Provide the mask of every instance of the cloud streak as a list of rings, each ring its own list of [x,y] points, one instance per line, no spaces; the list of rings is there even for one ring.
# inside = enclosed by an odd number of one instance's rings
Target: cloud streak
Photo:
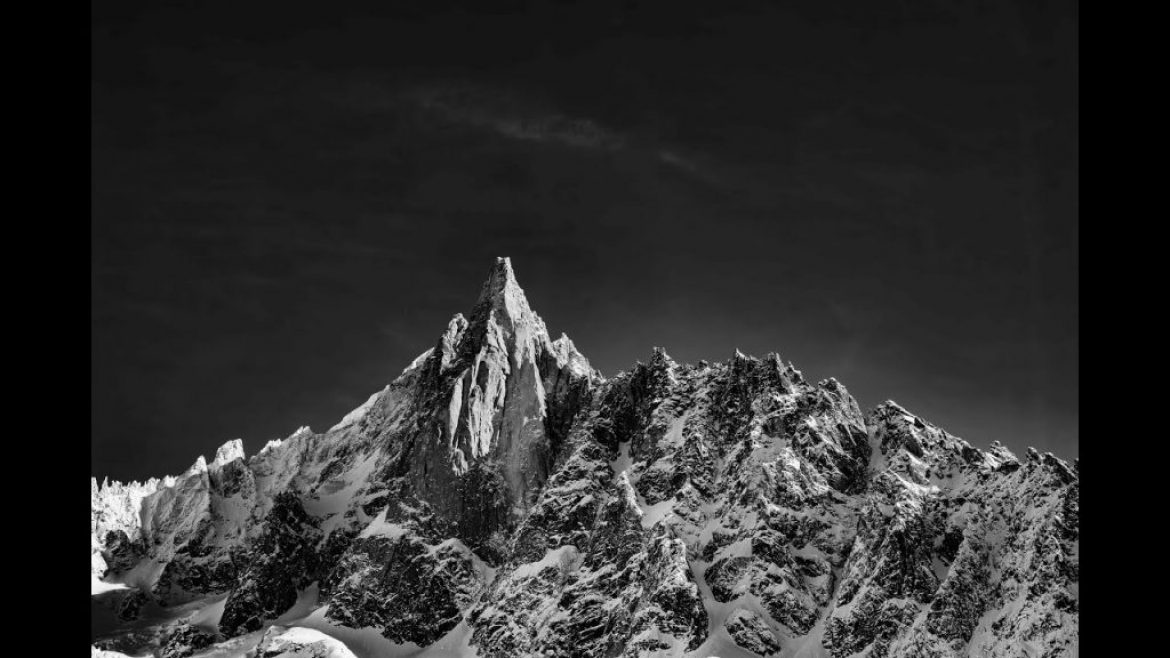
[[[452,123],[486,130],[506,138],[535,143],[553,144],[580,150],[609,152],[624,151],[644,154],[663,165],[716,187],[722,187],[721,178],[674,145],[657,146],[605,126],[596,120],[551,109],[521,95],[478,85],[458,84],[417,88],[402,95],[410,102]]]
[[[505,137],[526,141],[555,143],[575,148],[595,150],[616,150],[626,147],[627,141],[625,137],[600,125],[593,120],[541,109],[515,95],[471,85],[456,85],[447,87],[434,87],[415,90],[406,94],[408,99],[424,109],[431,111],[451,122],[486,129]]]

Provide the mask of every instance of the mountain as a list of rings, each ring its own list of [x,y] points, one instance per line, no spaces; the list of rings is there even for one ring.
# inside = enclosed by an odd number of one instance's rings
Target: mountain
[[[1030,449],[1022,459],[997,444],[982,451],[889,401],[865,413],[834,378],[814,383],[773,353],[760,360],[737,352],[724,363],[679,364],[657,347],[646,362],[605,379],[564,335],[553,341],[518,284],[509,259],[496,261],[469,316],[455,315],[437,341],[391,382],[325,433],[303,428],[250,456],[233,440],[180,475],[142,484],[92,483],[93,636],[96,649],[136,655],[359,655],[832,657],[1073,656],[1078,654],[1079,466]]]

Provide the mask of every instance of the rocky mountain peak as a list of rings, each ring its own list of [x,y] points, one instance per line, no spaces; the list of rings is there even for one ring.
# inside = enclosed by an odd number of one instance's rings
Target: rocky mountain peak
[[[552,351],[552,344],[544,322],[531,308],[524,292],[517,280],[509,258],[500,256],[492,266],[466,323],[453,321],[443,339],[452,333],[452,327],[459,325],[457,355],[461,363],[472,359],[484,349],[507,355],[515,366],[526,359],[535,359],[540,353]]]
[[[245,455],[243,444],[241,439],[237,439],[226,442],[218,448],[211,466],[214,467],[222,466],[237,459],[243,459]]]
[[[1079,465],[1031,450],[1020,461],[998,442],[982,451],[888,400],[864,415],[844,385],[831,376],[813,384],[773,352],[760,359],[735,350],[726,361],[686,366],[656,346],[647,362],[607,380],[598,374],[565,334],[551,341],[544,323],[530,306],[507,257],[494,262],[470,315],[455,314],[437,341],[385,387],[323,434],[304,427],[245,460],[241,441],[230,441],[179,476],[128,485],[91,480],[93,587],[121,620],[134,620],[148,601],[190,616],[155,632],[140,618],[121,635],[101,638],[142,656],[145,636],[168,657],[186,655],[175,648],[249,642],[261,654],[348,655],[336,639],[360,636],[372,655],[587,656],[659,657],[754,656],[1013,658],[1026,646],[1030,655],[1054,658],[1078,655]]]
[[[500,256],[490,270],[472,312],[471,325],[474,326],[487,320],[494,315],[497,322],[510,325],[521,324],[539,324],[543,330],[543,323],[531,308],[524,291],[519,284],[509,258]]]
[[[558,364],[565,366],[576,376],[591,378],[600,378],[599,374],[593,369],[588,360],[576,347],[574,343],[566,334],[562,333],[560,337],[551,343],[551,347]]]
[[[509,257],[497,257],[489,272],[488,278],[485,282],[479,298],[480,302],[509,295],[523,299],[523,291],[520,287]]]

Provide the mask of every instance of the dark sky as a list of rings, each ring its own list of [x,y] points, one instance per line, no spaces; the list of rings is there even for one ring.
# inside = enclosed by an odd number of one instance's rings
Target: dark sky
[[[777,351],[814,380],[835,375],[866,408],[889,397],[980,447],[998,439],[1020,453],[1028,444],[1069,459],[1078,455],[1078,82],[1076,5],[1050,2],[714,3],[705,11],[680,3],[522,3],[477,13],[446,2],[400,3],[172,3],[97,3],[92,28],[92,472],[122,479],[177,473],[227,439],[242,438],[249,453],[305,424],[324,431],[434,343],[452,314],[469,310],[495,256],[511,256],[521,284],[555,336],[564,331],[604,374],[613,375],[662,345],[680,362]]]

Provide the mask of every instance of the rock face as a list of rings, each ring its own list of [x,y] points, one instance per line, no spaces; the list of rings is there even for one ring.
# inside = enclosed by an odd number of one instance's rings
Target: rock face
[[[462,615],[487,580],[487,566],[458,539],[443,539],[413,519],[400,503],[397,512],[389,508],[359,534],[330,575],[332,600],[327,616],[331,620],[353,628],[370,627],[382,629],[387,638],[399,643],[410,642],[423,646],[430,645],[460,623]]]
[[[143,558],[146,548],[130,538],[138,538],[141,524],[140,515],[143,499],[158,490],[164,483],[154,478],[145,483],[133,482],[126,484],[104,480],[100,487],[95,477],[91,479],[91,526],[92,574],[95,579],[101,578],[109,570],[120,572],[128,570]],[[174,483],[168,480],[167,485]]]
[[[188,624],[181,624],[167,633],[163,639],[159,652],[160,658],[186,658],[199,651],[213,645],[216,639],[214,635],[201,630]]]
[[[376,631],[390,641],[425,647],[462,632],[480,656],[672,656],[691,655],[970,656],[1078,655],[1079,471],[1051,455],[1014,456],[999,444],[981,451],[889,401],[864,414],[844,387],[833,378],[813,384],[775,354],[759,359],[736,353],[724,363],[677,364],[660,348],[645,363],[605,380],[564,336],[554,341],[523,295],[507,258],[498,260],[469,316],[455,315],[433,348],[420,355],[398,378],[324,434],[303,429],[247,458],[238,441],[225,444],[209,465],[202,457],[184,475],[143,485],[93,484],[93,576],[131,585],[165,606],[228,592],[219,628],[229,638],[271,624],[315,584],[329,624]]]
[[[740,608],[728,615],[725,626],[729,635],[739,647],[762,656],[768,656],[777,655],[781,648],[768,625],[757,613],[745,608]]]
[[[257,630],[263,625],[263,620],[276,618],[295,604],[299,591],[308,586],[319,577],[317,547],[321,541],[316,521],[305,512],[300,500],[290,492],[279,493],[265,519],[261,533],[242,560],[246,567],[239,573],[237,581],[225,603],[224,611],[219,625],[221,632],[230,636]]]

